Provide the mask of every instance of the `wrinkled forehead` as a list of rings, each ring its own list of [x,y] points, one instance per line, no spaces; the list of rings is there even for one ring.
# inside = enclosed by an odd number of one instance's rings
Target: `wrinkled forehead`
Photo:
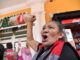
[[[43,26],[53,26],[58,28],[58,27],[57,23],[52,21],[53,22],[48,22]]]

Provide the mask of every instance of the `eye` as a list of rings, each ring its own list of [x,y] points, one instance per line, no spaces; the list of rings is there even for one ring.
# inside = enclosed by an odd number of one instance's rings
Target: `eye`
[[[43,27],[43,31],[45,28],[46,27]]]
[[[50,29],[54,29],[54,27],[50,26],[49,27]]]
[[[43,30],[47,27],[43,26]]]

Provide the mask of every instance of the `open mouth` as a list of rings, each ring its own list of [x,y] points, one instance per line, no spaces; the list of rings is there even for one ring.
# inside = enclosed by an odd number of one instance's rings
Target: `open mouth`
[[[44,42],[46,42],[48,36],[46,35],[41,36],[43,37],[42,40]]]

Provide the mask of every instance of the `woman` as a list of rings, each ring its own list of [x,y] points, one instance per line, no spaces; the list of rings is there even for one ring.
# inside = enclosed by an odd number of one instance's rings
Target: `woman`
[[[21,49],[21,55],[23,59],[24,60],[32,60],[32,58],[30,50],[28,47],[28,45],[26,49],[26,47]]]
[[[32,15],[30,19],[28,19],[27,24],[28,22],[27,27],[28,25],[27,30],[27,43],[37,52],[34,56],[32,60],[79,60],[79,57],[77,53],[73,47],[68,43],[65,43],[63,37],[64,39],[64,35],[63,28],[60,23],[56,22],[57,21],[49,22],[43,26],[42,32],[41,33],[42,39],[42,43],[38,43],[40,42],[34,40],[32,31],[33,27],[34,26],[32,26],[34,21],[35,21],[36,18],[33,16]]]

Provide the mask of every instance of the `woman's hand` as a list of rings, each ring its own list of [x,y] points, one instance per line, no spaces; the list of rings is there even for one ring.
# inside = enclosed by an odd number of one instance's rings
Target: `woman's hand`
[[[37,18],[33,15],[31,15],[27,14],[29,15],[25,14],[24,16],[24,20],[27,24],[27,22],[32,22],[33,23],[36,19]]]

